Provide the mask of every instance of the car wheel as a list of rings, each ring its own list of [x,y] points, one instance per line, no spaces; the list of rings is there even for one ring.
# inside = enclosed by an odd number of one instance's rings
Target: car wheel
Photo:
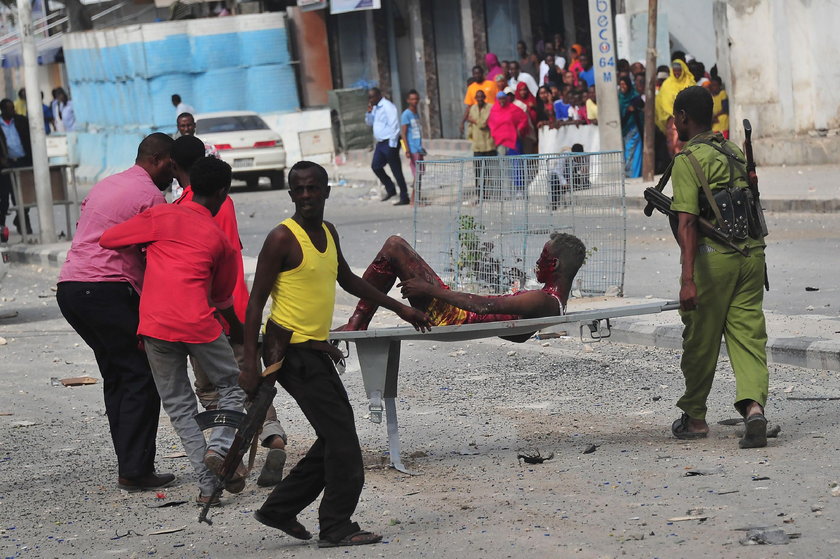
[[[284,188],[285,184],[285,172],[281,170],[274,172],[270,175],[270,188],[273,190],[280,190]]]

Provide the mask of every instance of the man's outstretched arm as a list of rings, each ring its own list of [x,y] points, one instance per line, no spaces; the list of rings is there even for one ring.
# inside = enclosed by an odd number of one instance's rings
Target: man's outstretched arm
[[[338,260],[338,270],[337,279],[340,286],[349,293],[361,299],[366,300],[395,312],[401,318],[413,325],[418,331],[428,331],[432,325],[429,318],[424,312],[402,303],[381,292],[362,278],[353,273],[343,256],[339,242],[337,232],[331,223],[327,223],[328,228],[332,234],[336,245]]]
[[[402,289],[403,297],[432,297],[443,301],[456,307],[480,314],[504,314],[517,315],[528,318],[557,315],[560,311],[558,301],[548,294],[538,290],[525,292],[515,297],[493,297],[453,291],[428,282],[416,277],[396,284]]]
[[[288,255],[290,243],[289,235],[284,232],[285,227],[278,226],[269,233],[259,254],[255,275],[246,311],[246,316],[244,326],[244,364],[240,373],[239,382],[241,388],[248,394],[253,394],[259,383],[258,371],[259,357],[257,353],[257,346],[263,311],[277,276],[282,270]]]

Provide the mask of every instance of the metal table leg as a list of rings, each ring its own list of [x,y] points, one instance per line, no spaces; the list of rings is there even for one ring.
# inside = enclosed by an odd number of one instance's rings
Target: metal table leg
[[[370,401],[370,420],[375,423],[381,423],[383,410],[386,417],[391,465],[396,469],[405,473],[412,474],[402,463],[400,453],[399,428],[398,424],[395,401],[397,394],[399,363],[401,344],[400,340],[371,338],[355,340],[360,367],[366,392]]]

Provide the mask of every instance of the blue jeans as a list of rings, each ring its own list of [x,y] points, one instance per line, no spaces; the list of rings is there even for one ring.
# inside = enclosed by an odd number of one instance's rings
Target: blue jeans
[[[376,143],[375,149],[371,166],[373,171],[385,187],[386,191],[389,195],[396,195],[396,190],[394,184],[384,169],[387,162],[400,190],[400,198],[405,201],[409,200],[406,182],[402,171],[399,151],[398,147],[390,147],[387,139]]]

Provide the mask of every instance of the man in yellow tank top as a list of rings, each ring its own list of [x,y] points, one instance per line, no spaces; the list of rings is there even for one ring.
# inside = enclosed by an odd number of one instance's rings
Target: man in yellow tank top
[[[257,340],[264,307],[270,294],[272,299],[270,321],[273,325],[266,329],[264,344],[267,348],[281,345],[274,337],[284,329],[293,332],[277,375],[279,383],[296,400],[318,436],[310,450],[275,488],[254,516],[258,521],[300,539],[311,539],[311,535],[296,517],[324,491],[319,510],[319,547],[372,544],[381,541],[381,536],[362,530],[352,519],[364,482],[363,463],[351,405],[329,353],[331,346],[326,341],[332,321],[336,282],[349,293],[390,309],[419,330],[428,329],[429,319],[425,313],[390,298],[352,272],[342,254],[335,226],[323,220],[324,206],[330,192],[327,173],[320,165],[302,160],[293,166],[288,174],[289,194],[295,206],[295,214],[269,232],[260,253],[245,320],[245,361],[239,383],[247,393],[253,394],[258,384]]]

